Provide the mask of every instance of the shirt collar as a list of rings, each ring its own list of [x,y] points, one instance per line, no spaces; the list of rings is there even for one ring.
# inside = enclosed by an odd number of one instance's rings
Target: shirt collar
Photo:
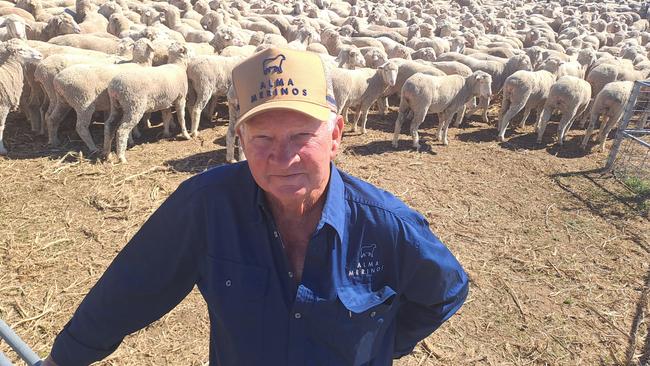
[[[330,177],[326,191],[326,199],[321,216],[321,218],[316,228],[316,231],[320,230],[326,223],[336,230],[340,237],[343,237],[346,215],[344,194],[345,190],[344,184],[340,174],[333,162],[330,165]],[[256,198],[257,206],[261,209],[262,213],[267,215],[267,217],[271,217],[270,211],[267,205],[264,193],[260,187],[256,183]]]

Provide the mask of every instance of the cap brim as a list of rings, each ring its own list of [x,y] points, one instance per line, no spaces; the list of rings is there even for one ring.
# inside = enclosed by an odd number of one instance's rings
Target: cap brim
[[[238,118],[235,127],[239,126],[240,124],[261,113],[272,110],[290,110],[302,113],[321,121],[325,121],[329,119],[330,114],[332,111],[327,107],[316,104],[303,101],[278,100],[276,101],[268,101],[253,108]]]

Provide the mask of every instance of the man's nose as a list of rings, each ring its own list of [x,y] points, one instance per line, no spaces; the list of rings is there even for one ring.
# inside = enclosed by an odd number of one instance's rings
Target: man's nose
[[[295,151],[291,146],[291,144],[286,141],[282,141],[277,143],[275,147],[272,156],[274,161],[279,165],[284,166],[288,166],[295,161],[298,157]]]

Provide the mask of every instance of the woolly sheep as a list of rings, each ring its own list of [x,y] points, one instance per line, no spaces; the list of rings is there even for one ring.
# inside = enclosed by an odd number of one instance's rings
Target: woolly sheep
[[[116,152],[120,162],[126,163],[126,146],[130,131],[136,126],[145,113],[162,110],[165,129],[165,135],[169,135],[169,128],[173,116],[170,107],[174,107],[182,135],[185,139],[190,139],[185,123],[185,108],[188,85],[186,71],[187,47],[176,43],[170,50],[170,57],[169,64],[125,72],[118,75],[111,80],[108,87],[108,94],[110,99],[111,111],[104,127],[104,153],[107,158],[110,152],[114,133],[116,132]],[[121,121],[118,125],[115,122],[120,114],[122,115]]]
[[[428,113],[437,113],[439,122],[437,137],[444,145],[448,145],[447,131],[452,118],[456,114],[459,121],[463,119],[466,104],[474,97],[487,98],[491,95],[491,87],[492,79],[490,75],[481,71],[476,71],[467,78],[457,75],[434,76],[418,73],[410,77],[404,84],[401,90],[401,98],[398,117],[396,121],[392,145],[397,149],[400,130],[406,117],[412,115],[411,119],[410,130],[413,141],[412,146],[416,149],[420,148],[418,129]]]
[[[562,116],[557,130],[558,142],[562,144],[567,131],[569,130],[573,122],[586,110],[591,98],[591,87],[587,81],[573,76],[563,76],[554,83],[549,92],[539,123],[536,127],[537,131],[537,143],[541,143],[546,127],[551,116],[555,111],[559,111]]]
[[[502,142],[505,141],[505,132],[512,118],[524,108],[524,113],[520,125],[521,129],[524,125],[531,111],[535,111],[537,120],[535,125],[537,125],[541,117],[541,113],[549,93],[550,89],[555,81],[555,75],[547,70],[533,71],[527,71],[521,70],[514,73],[506,79],[503,88],[503,96],[498,125],[498,140]]]
[[[188,64],[187,68],[188,90],[188,103],[191,121],[190,135],[193,137],[198,137],[198,130],[201,113],[206,107],[211,99],[226,96],[228,89],[232,82],[231,77],[232,70],[236,64],[241,61],[242,57],[228,57],[216,56],[205,56],[193,58]],[[211,105],[207,114],[210,119],[214,116],[214,107]]]
[[[369,109],[387,88],[394,86],[397,78],[398,68],[396,64],[392,61],[388,61],[384,64],[379,66],[376,70],[368,69],[359,69],[353,71],[364,70],[358,73],[348,72],[341,72],[333,71],[332,78],[335,94],[335,99],[337,102],[340,110],[347,121],[347,111],[350,106],[359,106],[353,122],[353,131],[357,132],[357,127],[360,120],[363,134],[367,132],[366,128],[367,116]]]
[[[13,39],[6,42],[0,43],[0,145],[0,155],[6,155],[7,151],[3,142],[3,134],[8,113],[11,111],[17,110],[23,89],[24,80],[23,67],[25,63],[39,60],[43,57],[38,51],[30,47],[23,41],[17,39]]]
[[[590,139],[597,122],[603,116],[597,141],[600,145],[601,151],[604,151],[606,138],[609,133],[619,122],[623,115],[624,109],[630,96],[634,83],[633,81],[618,81],[607,84],[598,94],[595,98],[590,113],[590,121],[581,145],[584,150]]]
[[[147,39],[139,39],[134,45],[132,62],[108,65],[76,65],[68,67],[56,75],[53,81],[53,87],[56,94],[55,105],[49,117],[48,124],[50,128],[49,133],[55,135],[60,121],[71,108],[75,110],[77,116],[76,131],[86,144],[91,154],[95,154],[98,150],[93,140],[89,130],[93,113],[97,111],[110,112],[110,104],[107,92],[107,87],[112,78],[122,72],[130,70],[137,70],[144,66],[151,66],[154,49],[152,43]]]

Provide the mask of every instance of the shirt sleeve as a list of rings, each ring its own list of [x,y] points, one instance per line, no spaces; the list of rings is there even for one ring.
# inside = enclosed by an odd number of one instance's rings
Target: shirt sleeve
[[[402,266],[402,293],[404,301],[398,310],[394,352],[393,358],[398,358],[410,353],[418,342],[432,333],[454,314],[462,305],[467,297],[469,286],[467,275],[460,264],[453,255],[430,230],[427,222],[421,217],[421,223],[417,225],[406,224],[406,228],[404,236],[404,254]]]
[[[57,364],[63,366],[86,365],[106,357],[116,349],[125,336],[144,327],[158,319],[172,309],[188,294],[199,279],[199,259],[203,250],[204,241],[199,230],[201,217],[196,212],[201,210],[179,188],[160,206],[116,257],[99,280],[85,297],[70,320],[56,338],[51,354]]]

